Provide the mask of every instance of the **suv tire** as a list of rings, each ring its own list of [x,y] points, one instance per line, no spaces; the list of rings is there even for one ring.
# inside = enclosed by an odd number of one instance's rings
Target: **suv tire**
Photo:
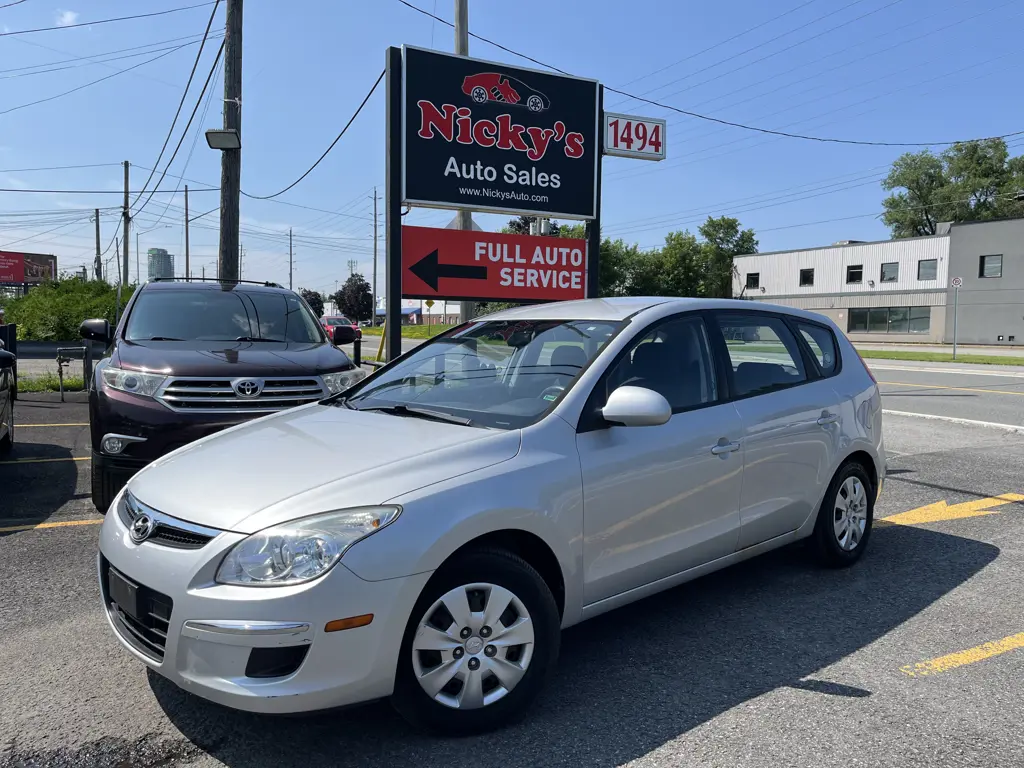
[[[837,568],[850,566],[861,557],[868,544],[873,524],[874,500],[874,485],[864,467],[859,462],[851,461],[842,465],[836,473],[824,496],[811,539],[812,546],[819,561],[825,566]]]
[[[13,387],[9,394],[9,400],[10,420],[8,432],[3,438],[0,438],[0,455],[5,455],[10,453],[13,448],[14,442],[14,432],[15,428],[14,421],[14,394],[15,390]]]
[[[502,549],[482,549],[468,552],[445,564],[428,583],[413,609],[401,645],[392,704],[405,719],[417,727],[450,735],[463,735],[488,731],[511,723],[522,717],[550,677],[558,655],[560,640],[560,614],[551,590],[537,571],[520,557]],[[520,622],[525,614],[532,629],[532,643],[527,647],[502,645],[500,639],[507,628],[498,618],[493,628],[476,629],[455,651],[414,651],[413,642],[441,599],[467,589],[467,607],[472,599],[482,599],[485,618],[491,609],[507,617],[519,614],[511,621]],[[482,678],[483,696],[492,696],[499,687],[497,674],[487,671],[512,661],[527,659],[525,671],[499,699],[473,708],[460,709],[440,702],[428,694],[418,680],[415,665],[426,666],[422,660],[424,653],[446,653],[449,660],[436,666],[458,668],[461,679],[469,679],[475,664]],[[522,610],[501,607],[503,602],[488,603],[493,595],[498,600],[509,592],[512,598],[509,606],[518,605]],[[489,585],[500,588],[500,593],[492,589],[485,597],[473,585]],[[434,632],[425,626],[427,633],[444,640],[446,635],[433,624]],[[453,637],[459,637],[457,618],[447,631]],[[494,639],[495,645],[488,644],[487,637]],[[437,696],[448,696],[443,688]],[[480,604],[470,610],[480,611]]]
[[[92,463],[91,478],[92,501],[101,515],[105,515],[118,492],[114,479],[109,472],[100,467],[96,467],[95,458]]]

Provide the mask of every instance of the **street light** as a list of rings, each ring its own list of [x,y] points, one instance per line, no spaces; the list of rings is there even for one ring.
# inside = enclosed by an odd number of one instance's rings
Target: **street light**
[[[210,148],[217,150],[240,150],[240,137],[237,130],[233,129],[210,129],[205,132],[206,139]]]

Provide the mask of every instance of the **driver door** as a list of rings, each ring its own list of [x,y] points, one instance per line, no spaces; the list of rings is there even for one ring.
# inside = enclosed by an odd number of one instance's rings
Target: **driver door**
[[[720,401],[720,387],[703,318],[691,313],[667,320],[648,331],[608,370],[592,396],[577,436],[584,492],[584,601],[588,605],[731,554],[736,550],[740,526],[739,510],[743,464],[742,424],[734,406]],[[587,417],[592,407],[601,408],[612,390],[621,385],[640,386],[657,391],[668,399],[674,413],[666,424],[648,427],[611,426]]]

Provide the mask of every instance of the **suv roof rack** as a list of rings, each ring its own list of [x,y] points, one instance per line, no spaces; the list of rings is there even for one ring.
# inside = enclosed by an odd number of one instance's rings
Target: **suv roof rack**
[[[239,283],[250,284],[283,289],[283,286],[277,283],[268,281],[256,281],[237,279],[224,279],[211,277],[209,278],[202,277],[200,278],[194,277],[159,277],[151,279],[147,282],[200,282]]]

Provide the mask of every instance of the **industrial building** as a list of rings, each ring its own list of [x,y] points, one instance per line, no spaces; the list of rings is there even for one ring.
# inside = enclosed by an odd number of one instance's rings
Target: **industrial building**
[[[734,261],[733,296],[811,310],[830,317],[853,341],[880,342],[952,343],[956,302],[956,336],[959,343],[993,345],[1024,345],[1024,218],[983,222],[939,224],[934,236],[874,242],[845,241],[823,247],[737,256]],[[954,278],[959,278],[960,290],[953,289]]]
[[[175,274],[174,271],[174,256],[161,248],[152,248],[147,251],[147,259],[148,279],[152,280],[160,278],[173,278]]]

